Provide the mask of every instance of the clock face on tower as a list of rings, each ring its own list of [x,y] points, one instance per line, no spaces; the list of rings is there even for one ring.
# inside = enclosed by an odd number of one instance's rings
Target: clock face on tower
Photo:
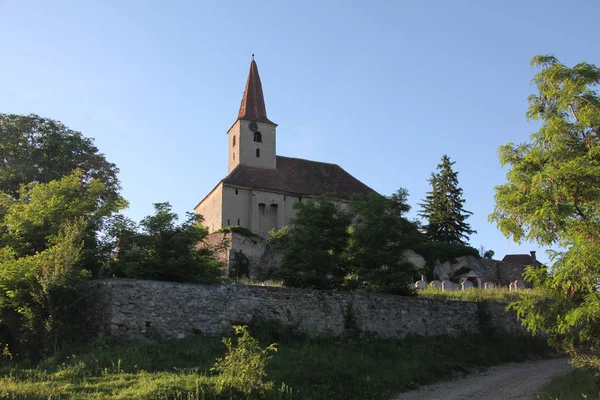
[[[256,132],[258,129],[258,124],[257,126],[256,122],[250,122],[248,126],[249,128],[252,132]]]

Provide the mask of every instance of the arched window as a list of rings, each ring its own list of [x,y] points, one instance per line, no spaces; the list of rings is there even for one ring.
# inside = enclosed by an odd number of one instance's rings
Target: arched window
[[[235,160],[235,153],[233,153],[232,156],[233,160]]]
[[[236,143],[236,136],[233,136],[233,142],[232,146],[235,147]]]
[[[258,132],[254,132],[254,141],[257,142],[262,142],[262,137],[261,133],[257,131]]]
[[[256,157],[259,158],[260,156],[260,149],[256,149]]]

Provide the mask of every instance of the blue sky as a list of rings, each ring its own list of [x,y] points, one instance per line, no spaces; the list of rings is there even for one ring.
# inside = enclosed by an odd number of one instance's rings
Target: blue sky
[[[552,53],[569,66],[585,60],[600,66],[598,19],[600,4],[597,0],[564,2],[552,1],[242,1],[34,1],[0,0],[0,113],[34,113],[59,120],[94,140],[101,151],[119,167],[124,196],[131,204],[126,214],[137,220],[152,212],[152,202],[169,201],[180,214],[191,210],[227,173],[227,131],[236,118],[252,53],[256,54],[269,118],[278,124],[278,154],[336,163],[380,193],[390,194],[400,187],[408,188],[414,217],[429,187],[427,179],[445,153],[455,162],[468,210],[475,214],[468,221],[479,232],[471,237],[471,245],[495,250],[497,257],[541,248],[533,244],[518,245],[503,237],[487,219],[494,206],[494,186],[504,182],[506,172],[498,163],[497,150],[502,143],[526,141],[537,126],[526,122],[527,96],[533,92],[529,62],[534,55]]]

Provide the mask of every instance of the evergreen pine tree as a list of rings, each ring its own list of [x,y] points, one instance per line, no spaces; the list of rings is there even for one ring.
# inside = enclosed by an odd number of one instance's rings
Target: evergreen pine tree
[[[428,181],[432,184],[432,190],[427,193],[426,197],[420,205],[422,209],[419,215],[428,222],[424,227],[426,239],[432,241],[466,245],[470,234],[475,233],[465,221],[472,214],[470,211],[464,210],[463,205],[465,201],[462,197],[463,190],[458,186],[457,172],[453,171],[452,167],[455,163],[450,161],[450,159],[447,155],[443,155],[441,164],[437,166],[438,173],[432,173],[431,177]]]

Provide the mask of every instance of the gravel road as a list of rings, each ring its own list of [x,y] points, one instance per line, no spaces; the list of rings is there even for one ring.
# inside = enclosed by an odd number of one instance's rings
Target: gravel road
[[[491,368],[481,373],[476,373],[457,380],[425,386],[417,390],[401,394],[393,400],[411,400],[434,399],[447,400],[482,399],[497,400],[516,399],[531,400],[536,391],[553,377],[563,375],[569,372],[571,368],[567,358],[559,358],[550,360],[505,364]]]

